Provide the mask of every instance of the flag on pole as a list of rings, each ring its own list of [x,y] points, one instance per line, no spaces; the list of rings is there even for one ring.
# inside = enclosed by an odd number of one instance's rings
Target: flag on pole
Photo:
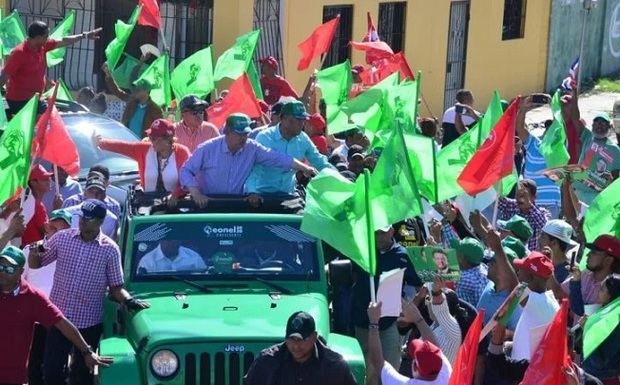
[[[61,78],[57,80],[57,83],[59,83],[59,88],[56,96],[56,100],[69,101],[75,101],[71,93],[62,78]],[[52,87],[46,91],[42,96],[46,98],[52,97],[54,91],[54,87]]]
[[[171,86],[174,92],[177,101],[190,94],[194,94],[201,98],[206,97],[214,88],[212,56],[212,48],[210,46],[196,52],[182,61],[173,71],[170,78]]]
[[[31,150],[34,131],[34,125],[37,112],[39,95],[37,94],[10,120],[3,134],[0,138],[0,181],[0,202],[4,202],[13,196],[19,188],[26,188],[29,177],[31,160]]]
[[[568,72],[568,76],[562,80],[561,88],[565,91],[572,91],[577,85],[577,79],[578,75],[580,58],[577,57],[570,67]]]
[[[61,40],[65,37],[70,35],[73,29],[75,21],[75,17],[76,13],[75,10],[71,10],[64,20],[56,26],[54,30],[49,36],[50,39]],[[47,63],[48,68],[49,68],[61,63],[64,59],[66,51],[66,47],[60,47],[46,53]]]
[[[158,0],[140,0],[139,5],[143,8],[137,19],[137,24],[144,26],[149,26],[157,29],[161,29],[161,18]]]
[[[332,115],[338,111],[338,107],[348,100],[348,96],[353,82],[352,77],[350,61],[348,59],[343,63],[339,64],[320,70],[316,75],[318,85],[321,90],[321,94],[326,104],[327,116],[328,122]]]
[[[261,116],[262,111],[254,93],[251,82],[246,74],[244,74],[233,82],[228,89],[228,94],[219,102],[212,104],[207,110],[208,120],[219,128],[223,126],[227,118],[231,113],[238,112],[244,113],[253,118]]]
[[[561,109],[560,93],[556,92],[553,97],[551,102],[551,106],[553,117],[553,122],[546,132],[542,140],[540,147],[540,151],[544,157],[547,168],[562,166],[568,164],[569,159],[570,157],[566,145],[566,134],[564,122]]]
[[[371,64],[382,59],[388,59],[392,57],[394,53],[390,46],[386,43],[382,41],[362,42],[357,42],[351,41],[350,44],[352,48],[362,51],[366,52],[366,63]]]
[[[0,21],[0,40],[2,44],[2,56],[4,57],[8,56],[15,47],[24,41],[25,41],[27,36],[25,28],[18,12],[15,10],[8,16]]]
[[[252,84],[255,94],[258,99],[264,100],[264,95],[262,90],[262,86],[261,86],[259,73],[254,62],[252,60],[249,64],[247,72],[249,78]]]
[[[365,36],[363,37],[362,41],[365,42],[373,42],[380,41],[380,38],[377,32],[377,30],[374,24],[371,13],[368,10],[367,15],[367,32]]]
[[[618,198],[620,195],[620,179],[617,179],[596,196],[587,210],[584,218],[583,231],[585,236],[586,242],[593,242],[599,235],[608,234],[620,237],[620,202]],[[581,258],[584,265],[587,258]]]
[[[215,66],[213,78],[216,82],[226,77],[234,80],[238,78],[247,71],[254,54],[255,49],[260,35],[260,29],[258,29],[237,37],[234,45],[223,53],[218,59]]]
[[[301,52],[301,56],[297,68],[299,70],[303,70],[307,69],[314,58],[326,53],[329,49],[334,35],[339,24],[340,16],[339,14],[337,17],[319,26],[313,31],[311,35],[298,45]]]
[[[478,311],[476,318],[473,321],[462,344],[459,347],[455,361],[452,367],[452,371],[448,385],[472,385],[476,368],[479,343],[484,317],[484,310],[482,309]]]
[[[395,72],[399,72],[402,79],[407,79],[414,80],[415,78],[413,73],[405,57],[401,51],[396,54],[376,60],[370,70],[362,72],[360,75],[364,85],[371,85],[386,78]]]
[[[136,67],[142,67],[142,63],[136,58],[126,53],[123,53],[123,59],[120,63],[112,72],[112,76],[114,80],[120,88],[129,89],[132,87],[132,75]],[[140,69],[137,75],[138,77],[144,72],[145,68]]]
[[[130,17],[129,23],[126,23],[120,20],[117,20],[115,26],[115,37],[108,45],[105,50],[106,61],[110,70],[113,71],[118,63],[122,55],[126,45],[136,24],[138,18],[141,12],[141,6],[137,6]]]
[[[491,132],[488,137],[467,164],[457,179],[458,184],[462,187],[464,191],[470,195],[474,195],[487,189],[503,178],[510,175],[514,168],[514,149],[515,123],[520,99],[518,96],[502,116]]]
[[[169,106],[172,100],[171,89],[171,85],[168,54],[163,54],[152,63],[133,84],[135,85],[146,84],[151,88],[150,95],[152,100],[159,106]]]
[[[584,328],[583,335],[583,358],[585,360],[605,341],[616,328],[620,322],[620,298],[616,298],[615,300],[603,307],[587,318]]]

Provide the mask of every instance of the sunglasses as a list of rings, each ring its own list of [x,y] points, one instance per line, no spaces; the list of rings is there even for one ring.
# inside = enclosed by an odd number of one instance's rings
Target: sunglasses
[[[1,273],[5,273],[11,275],[15,274],[18,268],[13,266],[8,266],[0,265],[0,271]]]
[[[189,113],[193,115],[202,115],[204,112],[204,110],[185,110],[182,112],[187,113]]]

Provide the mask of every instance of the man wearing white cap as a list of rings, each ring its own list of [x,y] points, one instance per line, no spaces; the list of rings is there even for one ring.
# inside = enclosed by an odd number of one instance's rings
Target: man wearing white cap
[[[552,257],[552,261],[554,265],[554,277],[559,282],[563,282],[568,276],[568,264],[567,251],[577,244],[572,240],[573,230],[572,226],[563,220],[558,219],[554,219],[547,222],[541,231],[538,241],[539,247],[541,251],[549,250]]]

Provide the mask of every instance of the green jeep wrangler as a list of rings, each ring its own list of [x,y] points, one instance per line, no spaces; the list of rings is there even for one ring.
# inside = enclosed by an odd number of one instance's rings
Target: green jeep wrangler
[[[191,385],[224,384],[239,385],[254,359],[264,348],[283,341],[287,318],[296,311],[303,309],[315,317],[318,332],[331,348],[344,356],[359,384],[364,384],[365,368],[363,355],[356,339],[330,332],[330,317],[327,276],[321,242],[299,230],[302,216],[287,214],[242,213],[219,213],[210,206],[208,211],[177,209],[175,214],[163,209],[164,205],[143,206],[130,201],[135,194],[130,194],[121,226],[119,244],[124,261],[124,277],[127,290],[135,296],[151,303],[151,308],[133,314],[115,302],[107,301],[103,336],[99,348],[100,355],[114,357],[114,364],[98,371],[99,384],[119,385],[130,384],[180,384]],[[230,205],[219,202],[219,207],[230,212]],[[164,256],[177,254],[173,262]]]

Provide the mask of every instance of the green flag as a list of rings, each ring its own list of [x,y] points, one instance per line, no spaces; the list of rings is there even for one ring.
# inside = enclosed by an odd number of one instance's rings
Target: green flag
[[[219,57],[215,66],[213,77],[215,81],[218,81],[225,77],[232,79],[236,79],[246,72],[251,61],[260,35],[260,29],[238,36],[234,45],[226,51]]]
[[[561,110],[560,94],[558,90],[553,97],[551,103],[551,107],[554,119],[553,122],[546,132],[542,140],[540,147],[540,151],[544,157],[547,168],[562,166],[568,164],[570,156],[566,147],[566,132]]]
[[[112,71],[112,75],[115,81],[120,88],[128,89],[132,88],[132,75],[138,65],[141,67],[145,65],[134,57],[126,53],[123,53],[124,60]],[[137,76],[139,77],[147,68],[143,68],[139,70]]]
[[[170,105],[172,99],[171,90],[171,84],[169,66],[169,59],[168,54],[163,54],[152,63],[133,84],[135,85],[144,84],[148,84],[151,90],[150,93],[151,98],[157,105],[166,107]]]
[[[368,231],[370,217],[366,217],[368,201],[365,197],[366,183],[366,177],[359,177],[355,183],[346,179],[335,170],[326,167],[308,184],[304,214],[302,219],[301,230],[326,242],[352,260],[370,274],[374,275],[376,262],[372,256],[370,244],[374,251],[374,242],[370,239],[375,233]]]
[[[35,121],[37,112],[39,94],[37,94],[14,116],[8,124],[3,134],[0,138],[0,181],[0,202],[4,202],[13,196],[20,187],[26,188],[29,176],[31,159],[31,145],[33,138]]]
[[[0,21],[0,40],[2,44],[2,56],[4,57],[8,56],[15,47],[24,41],[25,41],[27,36],[25,28],[18,12],[15,10],[7,17]]]
[[[252,87],[254,91],[257,98],[262,100],[264,99],[264,95],[263,93],[259,75],[254,62],[250,62],[249,66],[248,67],[247,73],[252,85]]]
[[[437,200],[441,201],[452,198],[463,193],[463,190],[457,182],[457,178],[484,140],[489,134],[497,122],[503,114],[501,105],[499,95],[495,92],[485,114],[476,124],[476,125],[447,146],[441,149],[438,153],[436,158],[438,171],[437,175],[438,193]]]
[[[332,115],[338,112],[338,107],[348,100],[349,93],[352,85],[352,77],[350,60],[349,62],[348,58],[345,62],[323,69],[316,74],[316,78],[321,91],[322,97],[326,103],[327,115],[328,121]]]
[[[115,37],[108,45],[105,50],[105,54],[108,66],[111,71],[115,69],[123,53],[126,44],[129,39],[137,21],[137,18],[141,10],[140,5],[134,9],[128,25],[121,20],[117,20],[115,26]]]
[[[177,101],[179,101],[185,96],[192,94],[196,95],[201,98],[206,97],[214,88],[212,57],[212,50],[210,46],[196,52],[182,61],[173,71],[170,78],[170,82]]]
[[[584,218],[583,231],[587,242],[593,242],[599,235],[606,234],[610,234],[620,238],[620,198],[620,178],[611,184],[596,196],[587,210]],[[587,258],[582,258],[583,267],[585,268],[585,262]]]
[[[618,325],[620,322],[620,298],[616,298],[615,300],[603,307],[587,318],[583,332],[583,360],[587,359],[595,349],[601,345],[609,336]]]
[[[70,35],[73,29],[75,21],[75,10],[71,10],[64,20],[56,26],[54,30],[49,36],[52,39],[60,41],[65,37]],[[63,47],[52,50],[46,53],[47,60],[47,64],[48,68],[49,68],[61,63],[64,59],[67,48]]]
[[[72,95],[65,83],[62,79],[58,79],[59,84],[59,88],[57,94],[57,100],[74,101],[76,101],[75,100]],[[53,93],[54,88],[53,86],[45,92],[42,96],[45,98],[47,98],[51,97]]]

